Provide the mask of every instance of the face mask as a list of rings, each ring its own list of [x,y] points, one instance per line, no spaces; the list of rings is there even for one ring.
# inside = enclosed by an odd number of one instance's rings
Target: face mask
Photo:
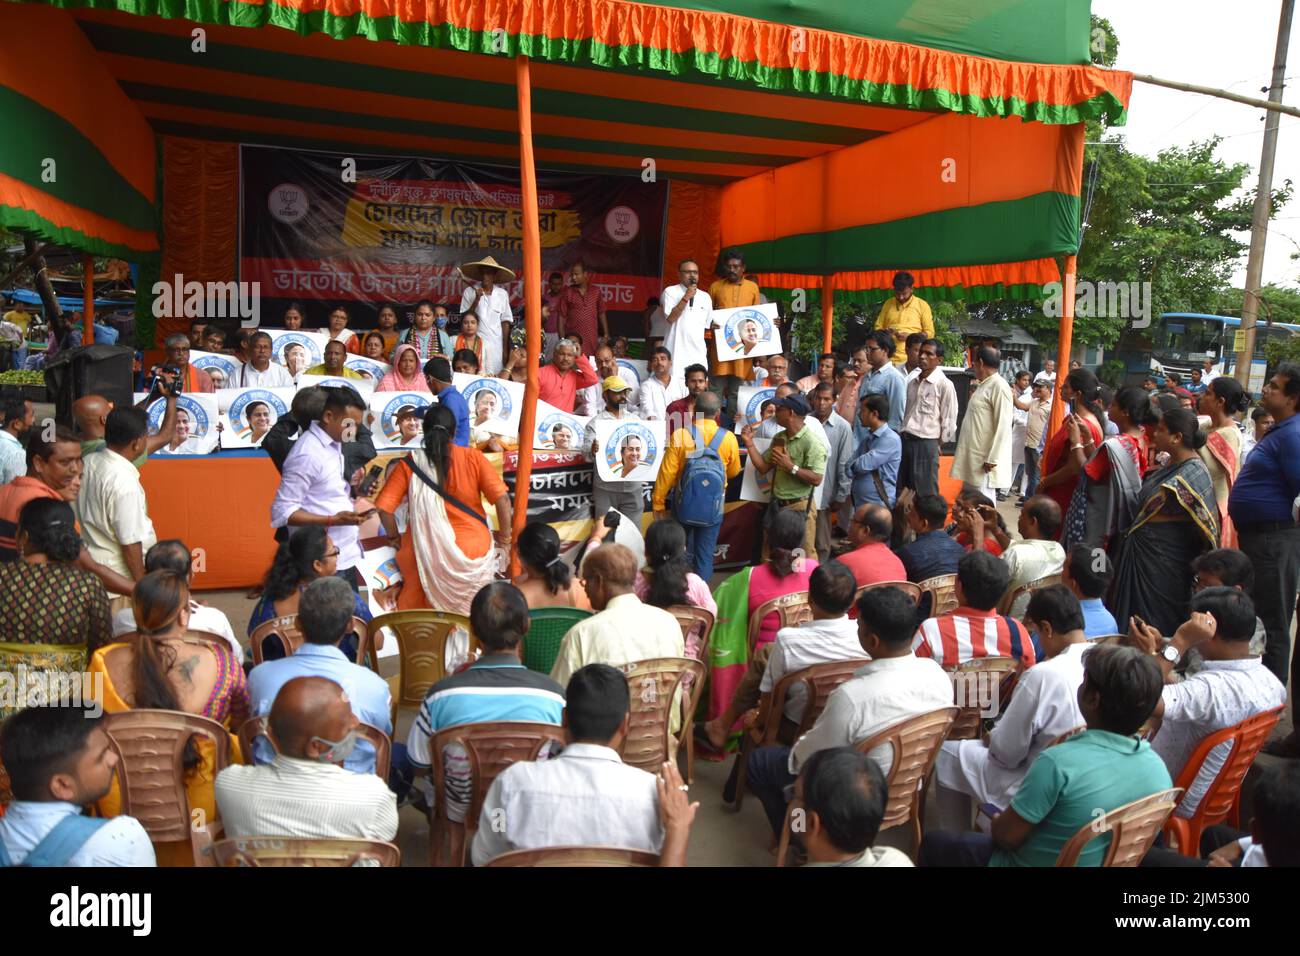
[[[315,758],[318,762],[327,763],[337,763],[345,760],[353,751],[358,741],[357,731],[353,729],[339,741],[330,741],[324,738],[313,736],[310,742],[322,745],[328,748],[325,753]]]
[[[446,316],[435,316],[435,324],[438,329],[443,329],[447,326],[448,319]]]

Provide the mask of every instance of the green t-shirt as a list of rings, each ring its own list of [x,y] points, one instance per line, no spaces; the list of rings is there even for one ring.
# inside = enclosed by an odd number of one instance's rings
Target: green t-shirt
[[[793,439],[784,432],[778,434],[786,436],[785,448],[794,464],[801,468],[824,475],[828,456],[827,448],[806,425]],[[785,469],[776,469],[772,482],[773,495],[784,502],[808,497],[813,486],[808,484]],[[771,447],[764,460],[771,463]]]
[[[106,447],[106,440],[102,438],[100,439],[88,440],[82,441],[81,446],[83,458],[87,455]],[[146,451],[132,463],[140,470],[148,461],[148,454]]]
[[[1021,847],[1015,851],[995,850],[989,865],[1052,867],[1065,844],[1083,827],[1108,812],[1173,786],[1164,761],[1142,740],[1099,730],[1089,730],[1042,752],[1034,761],[1010,807],[1027,822],[1037,824]],[[1092,840],[1079,856],[1078,866],[1099,866],[1109,840],[1104,838]]]

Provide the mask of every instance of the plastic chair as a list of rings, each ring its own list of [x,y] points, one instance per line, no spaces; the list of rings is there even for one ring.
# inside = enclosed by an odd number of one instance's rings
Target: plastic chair
[[[706,609],[688,605],[675,605],[666,609],[677,619],[683,633],[683,645],[687,652],[687,656],[692,656],[703,664],[706,680],[711,663],[709,654],[712,632],[715,622],[714,614]],[[695,759],[695,742],[693,733],[685,737],[686,757],[686,783],[693,783],[693,775]],[[698,644],[694,655],[689,654],[689,646],[693,637]]]
[[[396,867],[400,865],[400,851],[398,847],[386,842],[344,839],[295,839],[275,837],[250,837],[217,841],[206,850],[212,866],[221,867],[342,867],[363,866]]]
[[[523,641],[523,663],[530,670],[549,675],[557,657],[564,637],[574,624],[592,616],[592,612],[575,608],[559,607],[536,608],[530,611],[530,628]]]
[[[956,592],[957,574],[952,574],[935,576],[918,583],[923,592],[928,592],[931,596],[930,617],[936,617],[954,610],[958,607]]]
[[[747,766],[750,755],[755,748],[776,745],[784,714],[784,707],[791,690],[801,683],[805,689],[805,704],[800,722],[794,736],[796,740],[810,729],[821,714],[832,691],[853,676],[869,659],[864,658],[818,664],[783,675],[766,699],[765,709],[761,704],[755,726],[742,733],[737,759],[737,775],[734,804],[736,811],[741,808],[747,780]]]
[[[756,647],[763,620],[771,613],[776,612],[779,617],[778,629],[803,624],[812,619],[812,613],[807,589],[780,596],[764,602],[750,615],[747,634],[748,651],[751,658]]]
[[[646,851],[619,847],[597,846],[566,846],[512,851],[494,858],[485,865],[491,867],[654,867],[659,865],[659,855]]]
[[[264,662],[267,642],[280,648],[282,657],[291,656],[305,641],[297,622],[298,614],[292,614],[266,621],[255,629],[250,637],[250,646],[255,666]],[[371,645],[371,635],[376,632],[367,630],[367,623],[354,615],[348,633],[357,635],[358,641],[356,663],[366,662],[374,670],[376,665]]]
[[[1170,816],[1164,827],[1165,834],[1176,842],[1179,852],[1186,856],[1198,857],[1201,835],[1207,827],[1227,820],[1233,826],[1239,828],[1239,802],[1241,786],[1255,758],[1281,717],[1284,707],[1279,707],[1250,717],[1240,723],[1209,735],[1203,739],[1189,758],[1175,781],[1175,786],[1189,792],[1209,754],[1222,743],[1231,742],[1232,748],[1218,773],[1205,792],[1191,817]]]
[[[153,709],[134,709],[106,715],[103,724],[111,746],[119,759],[117,773],[121,795],[120,814],[136,818],[155,843],[190,841],[196,866],[205,864],[204,849],[220,834],[220,824],[215,821],[197,827],[193,821],[185,781],[184,755],[190,738],[198,736],[211,741],[214,747],[214,775],[230,764],[230,735],[221,724],[208,718],[180,711]]]
[[[893,758],[886,780],[888,799],[880,830],[910,823],[913,839],[913,856],[919,847],[923,836],[922,818],[929,775],[948,730],[958,711],[957,707],[948,707],[915,716],[892,726],[855,745],[855,749],[868,754],[876,748],[887,744],[892,748]],[[777,859],[777,866],[785,866],[790,840],[790,824],[794,807],[792,803],[783,828]]]
[[[490,786],[505,769],[516,762],[535,760],[548,741],[563,744],[563,732],[559,725],[519,721],[500,721],[458,725],[440,730],[430,741],[431,769],[435,802],[429,833],[430,866],[464,866],[467,849],[477,829],[483,803]],[[468,758],[470,777],[470,798],[463,822],[452,821],[448,815],[445,785],[444,752],[453,743],[463,748]]]
[[[954,693],[954,702],[960,710],[949,731],[947,740],[975,739],[980,736],[986,704],[981,693],[982,686],[997,680],[999,707],[1006,696],[1003,685],[1017,673],[1018,661],[1012,657],[994,656],[971,659],[954,667],[945,667],[953,683]]]
[[[421,705],[429,687],[449,674],[446,658],[448,643],[458,628],[469,635],[468,654],[471,660],[479,645],[471,630],[468,617],[443,611],[421,609],[386,613],[375,618],[368,624],[367,633],[371,641],[384,628],[392,629],[397,641],[399,652],[399,673],[389,681],[392,688],[394,727],[397,709],[415,709]]]
[[[862,586],[855,592],[854,606],[864,593],[874,590],[888,588],[893,588],[903,591],[911,597],[914,603],[919,604],[924,592],[922,586],[910,581],[882,581]]]
[[[371,744],[375,753],[375,766],[374,773],[387,782],[391,759],[391,741],[388,735],[378,728],[362,721],[356,728],[359,735]],[[278,752],[274,742],[268,734],[269,716],[255,716],[247,719],[240,727],[237,734],[244,765],[254,765],[253,748],[255,740],[260,737],[264,737],[269,745]],[[343,766],[343,762],[339,761],[336,765]]]
[[[1182,789],[1175,787],[1124,805],[1081,827],[1061,850],[1055,863],[1055,867],[1074,867],[1083,850],[1094,840],[1110,835],[1110,842],[1101,862],[1100,867],[1137,867],[1151,847],[1162,826],[1177,805]]]
[[[623,743],[621,754],[624,763],[656,774],[663,762],[673,759],[682,745],[683,738],[689,739],[693,733],[695,702],[703,683],[704,668],[700,661],[689,658],[658,658],[634,662],[621,667],[629,684],[631,711],[628,733]],[[679,730],[674,734],[671,729],[672,707],[677,707],[681,716]],[[693,681],[688,684],[687,675],[693,675]]]
[[[1022,616],[1028,603],[1028,597],[1036,590],[1061,582],[1061,573],[1041,577],[1013,590],[1009,590],[1000,601],[998,607],[998,614],[1009,615],[1018,618]]]

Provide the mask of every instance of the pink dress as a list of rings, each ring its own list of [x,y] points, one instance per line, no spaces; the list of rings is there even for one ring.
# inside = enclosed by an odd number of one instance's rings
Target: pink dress
[[[709,587],[694,571],[687,574],[686,597],[689,605],[709,611],[717,618],[717,606]],[[634,586],[635,595],[644,602],[649,597],[650,583],[643,569],[637,576]],[[699,627],[698,623],[692,630],[685,647],[686,656],[698,658],[700,647]]]
[[[749,585],[749,615],[753,614],[756,609],[766,601],[792,593],[808,590],[811,573],[819,566],[816,559],[804,559],[800,569],[782,578],[777,576],[768,562],[756,567],[751,571]],[[779,615],[772,611],[761,623],[756,648],[773,640],[779,627]]]

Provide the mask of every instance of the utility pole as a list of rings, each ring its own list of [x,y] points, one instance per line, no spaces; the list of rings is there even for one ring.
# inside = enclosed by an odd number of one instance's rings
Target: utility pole
[[[1251,238],[1247,265],[1245,293],[1241,316],[1242,348],[1237,354],[1235,377],[1244,386],[1248,386],[1255,349],[1256,328],[1268,225],[1271,211],[1271,189],[1280,115],[1278,111],[1268,111],[1252,223]],[[1296,0],[1282,0],[1280,22],[1271,84],[1268,99],[1279,104],[1282,98],[1289,40]]]

